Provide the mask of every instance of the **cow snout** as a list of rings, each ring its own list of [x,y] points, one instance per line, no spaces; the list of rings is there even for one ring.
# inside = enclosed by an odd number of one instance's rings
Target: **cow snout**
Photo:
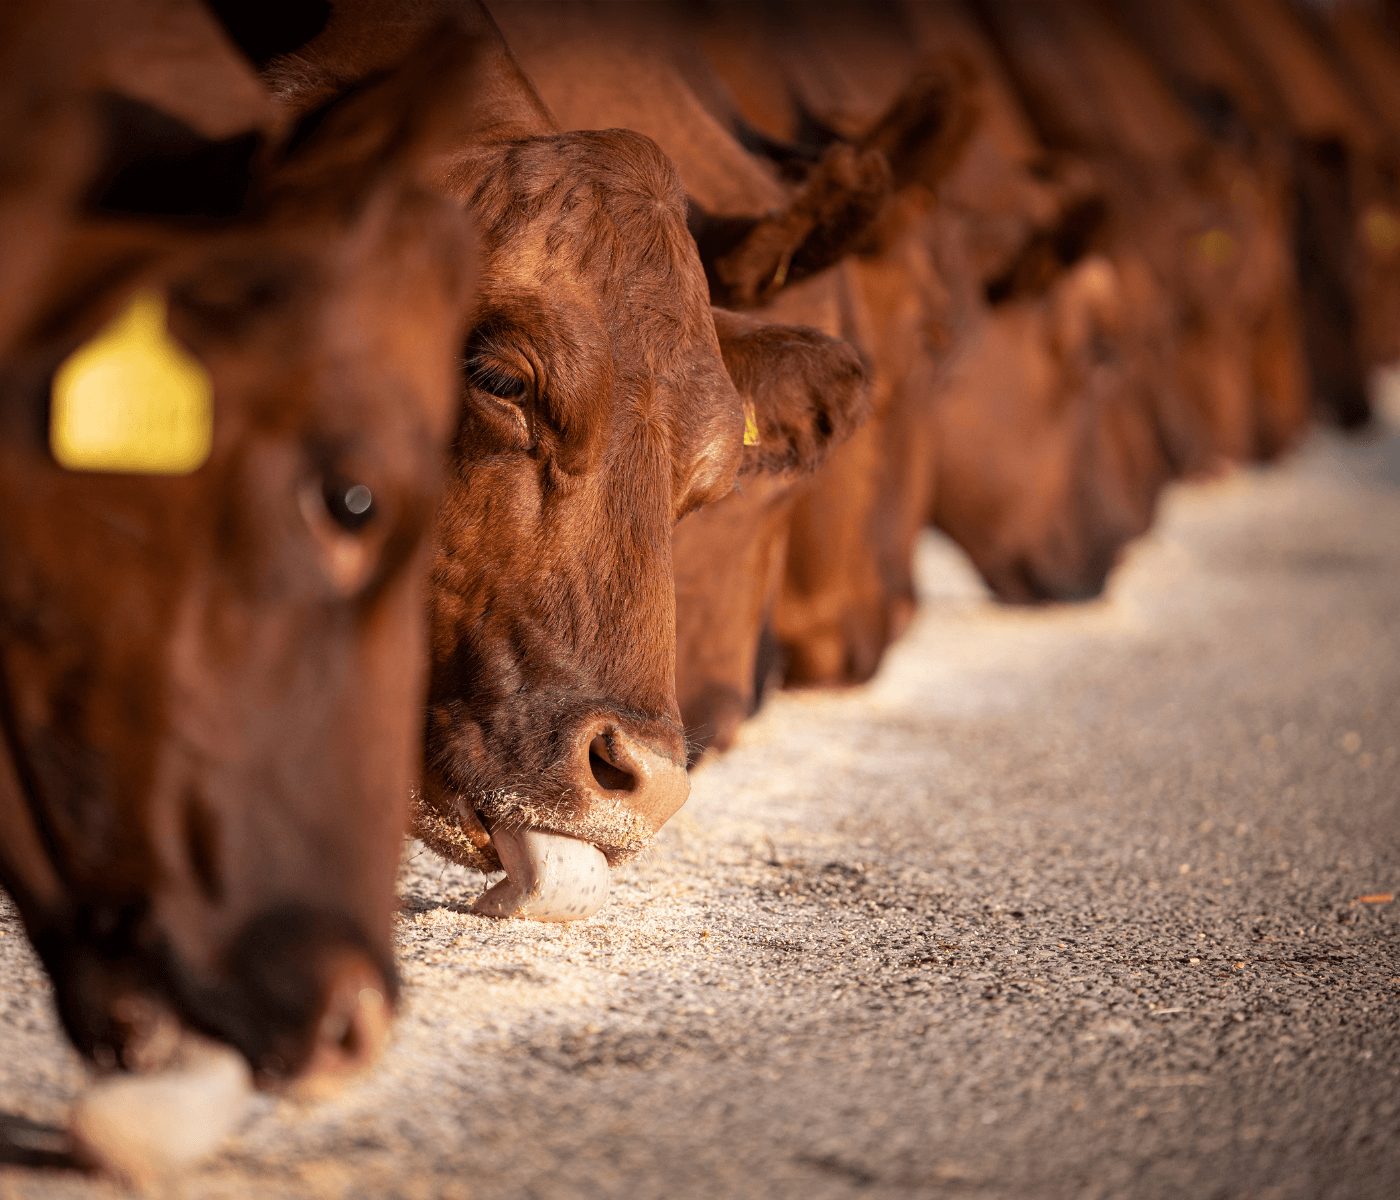
[[[683,737],[663,726],[649,735],[623,728],[620,721],[594,718],[579,728],[572,757],[562,760],[572,794],[569,811],[563,820],[517,809],[488,819],[492,845],[506,876],[475,901],[474,910],[487,917],[574,922],[594,915],[606,901],[610,881],[610,863],[642,849],[671,815],[681,807],[690,793]]]
[[[264,1087],[288,1088],[298,1095],[327,1095],[343,1078],[373,1063],[387,1040],[395,995],[395,980],[386,953],[376,953],[350,921],[333,913],[290,907],[264,914],[246,927],[226,965],[229,978],[238,981],[232,989],[209,998],[217,1007],[205,1014],[206,1023],[245,1053]]]
[[[656,831],[687,801],[689,788],[684,740],[679,733],[647,735],[630,732],[614,721],[601,721],[586,729],[580,741],[580,761],[577,765],[578,787],[592,808],[605,810],[619,805]]]
[[[1077,562],[1064,563],[1055,561],[1047,562],[1028,556],[1014,560],[1003,569],[986,572],[984,576],[996,599],[1004,604],[1029,605],[1085,603],[1099,598],[1103,593],[1116,556],[1106,551],[1086,556]]]
[[[735,687],[714,683],[697,689],[695,694],[682,698],[682,711],[688,733],[688,763],[693,768],[707,752],[721,753],[731,748],[743,723],[756,709],[756,700]]]
[[[354,953],[344,953],[329,968],[319,1019],[316,1023],[313,1047],[304,1072],[295,1087],[299,1094],[317,1094],[333,1090],[341,1080],[366,1068],[378,1058],[388,1038],[392,1013],[384,979],[367,959]]]

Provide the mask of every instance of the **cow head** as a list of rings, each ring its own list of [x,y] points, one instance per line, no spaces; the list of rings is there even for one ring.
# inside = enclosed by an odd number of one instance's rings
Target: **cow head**
[[[427,544],[456,389],[453,360],[470,288],[471,241],[461,212],[417,183],[420,162],[433,148],[437,107],[469,82],[469,44],[441,37],[405,70],[358,87],[307,118],[253,175],[244,206],[227,221],[170,206],[185,175],[167,155],[104,179],[89,202],[117,206],[84,215],[50,277],[89,280],[88,301],[5,362],[0,413],[0,721],[0,871],[54,980],[62,1021],[81,1052],[102,1066],[152,1067],[184,1027],[233,1044],[267,1081],[331,1074],[364,1061],[380,1047],[394,993],[391,944],[395,876],[419,747]],[[118,338],[129,389],[100,394],[99,408],[63,408],[69,357],[86,338]],[[160,437],[133,434],[160,378],[177,369],[193,455],[163,463]],[[135,227],[145,269],[135,281],[120,230]],[[154,231],[168,233],[165,253],[149,258]],[[161,181],[141,212],[142,187]]]
[[[439,524],[432,597],[432,680],[419,834],[448,856],[482,867],[531,868],[514,854],[522,838],[547,837],[560,853],[614,862],[639,851],[687,797],[686,744],[676,700],[672,535],[677,520],[731,492],[742,466],[746,405],[727,369],[721,346],[737,335],[712,314],[678,176],[654,143],[639,134],[616,130],[536,136],[484,147],[455,176],[485,242],[481,304],[464,349],[464,393],[453,470]],[[602,901],[561,893],[489,911],[558,918],[584,916]],[[811,425],[776,423],[756,465],[788,470],[803,454],[792,445]],[[813,350],[833,375],[849,367],[844,350]],[[753,404],[763,407],[766,392],[753,388]]]
[[[731,746],[740,724],[756,710],[765,682],[758,650],[781,580],[789,516],[803,482],[864,419],[867,409],[865,377],[854,350],[813,329],[779,326],[716,311],[726,367],[757,416],[745,450],[740,482],[734,493],[679,524],[674,539],[677,636],[677,688],[692,760],[708,749],[721,751]]]
[[[1152,394],[1128,326],[1128,289],[1114,262],[1094,254],[1076,265],[1042,295],[1008,298],[994,306],[956,366],[935,407],[937,464],[934,522],[968,554],[998,598],[1014,602],[1083,599],[1099,594],[1123,544],[1147,528],[1158,493],[1170,475]]]

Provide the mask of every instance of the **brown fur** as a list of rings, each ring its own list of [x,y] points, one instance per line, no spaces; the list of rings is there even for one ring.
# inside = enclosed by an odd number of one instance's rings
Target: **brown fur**
[[[755,407],[759,442],[745,449],[740,484],[733,494],[678,524],[674,538],[677,620],[677,688],[692,760],[707,749],[722,751],[731,744],[739,726],[756,708],[764,686],[757,654],[778,593],[790,512],[805,479],[858,430],[868,415],[867,379],[853,350],[811,328],[779,326],[727,313],[723,318],[725,363],[741,392]],[[831,290],[820,279],[784,295],[776,309],[764,314],[833,325],[820,311]]]
[[[1151,63],[1114,24],[1084,2],[1039,9],[1007,0],[990,0],[980,6],[1041,132],[1052,146],[1088,155],[1111,188],[1111,217],[1124,241],[1140,248],[1168,306],[1155,337],[1166,340],[1179,377],[1179,395],[1199,433],[1188,465],[1201,470],[1273,451],[1259,431],[1269,425],[1275,377],[1258,377],[1253,344],[1272,324],[1266,306],[1288,289],[1287,258],[1281,249],[1282,222],[1252,169],[1225,146],[1212,144]],[[1281,407],[1297,407],[1287,395],[1276,400]]]
[[[1124,318],[1111,266],[1093,273],[1112,280],[1113,319],[1067,321],[1066,314],[1085,309],[1070,269],[1095,246],[1102,219],[1095,178],[1072,160],[1046,161],[997,72],[996,60],[976,30],[951,6],[909,5],[908,26],[856,6],[824,5],[819,14],[795,11],[774,49],[791,72],[802,109],[783,127],[766,105],[766,137],[801,136],[805,119],[869,142],[929,93],[918,45],[953,55],[954,77],[970,93],[952,107],[986,117],[964,136],[961,155],[942,168],[936,196],[911,186],[889,210],[879,239],[851,264],[853,318],[849,328],[874,365],[877,415],[873,425],[836,453],[795,507],[783,593],[773,618],[790,683],[851,683],[869,677],[914,610],[913,550],[921,525],[930,520],[958,539],[1002,599],[1026,601],[1096,595],[1124,542],[1144,530],[1178,450],[1167,446],[1161,402]],[[1008,430],[1060,428],[1054,436],[1008,436]],[[735,96],[752,92],[731,70],[728,81]],[[992,366],[985,387],[974,362]]]

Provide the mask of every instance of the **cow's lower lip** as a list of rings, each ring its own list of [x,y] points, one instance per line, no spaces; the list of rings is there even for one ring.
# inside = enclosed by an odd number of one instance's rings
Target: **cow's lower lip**
[[[596,913],[607,899],[611,874],[605,854],[591,843],[565,835],[536,829],[496,829],[490,835],[507,877],[487,890],[472,907],[479,914],[500,918],[518,918],[549,922],[564,922],[584,919]]]
[[[183,1172],[214,1153],[244,1120],[255,1092],[252,1073],[244,1057],[231,1047],[187,1034],[166,1065],[143,1073],[112,1073],[99,1076],[75,1104],[68,1123],[76,1155],[87,1164],[140,1185]]]

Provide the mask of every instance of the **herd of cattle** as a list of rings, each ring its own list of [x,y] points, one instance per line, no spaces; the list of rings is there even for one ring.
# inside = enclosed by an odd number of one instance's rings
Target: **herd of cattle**
[[[653,0],[280,0],[11,0],[0,11],[0,873],[53,983],[65,1031],[95,1068],[152,1071],[186,1030],[237,1048],[267,1087],[336,1075],[373,1057],[385,1037],[397,864],[408,827],[446,857],[507,876],[478,903],[490,915],[567,920],[597,911],[613,865],[642,850],[688,797],[688,768],[728,746],[769,688],[863,682],[912,617],[914,544],[926,525],[956,541],[1000,601],[1030,603],[1094,597],[1169,483],[1276,458],[1298,442],[1313,414],[1352,428],[1370,419],[1367,379],[1400,350],[1400,5],[1364,0],[1306,7],[1295,0]]]

